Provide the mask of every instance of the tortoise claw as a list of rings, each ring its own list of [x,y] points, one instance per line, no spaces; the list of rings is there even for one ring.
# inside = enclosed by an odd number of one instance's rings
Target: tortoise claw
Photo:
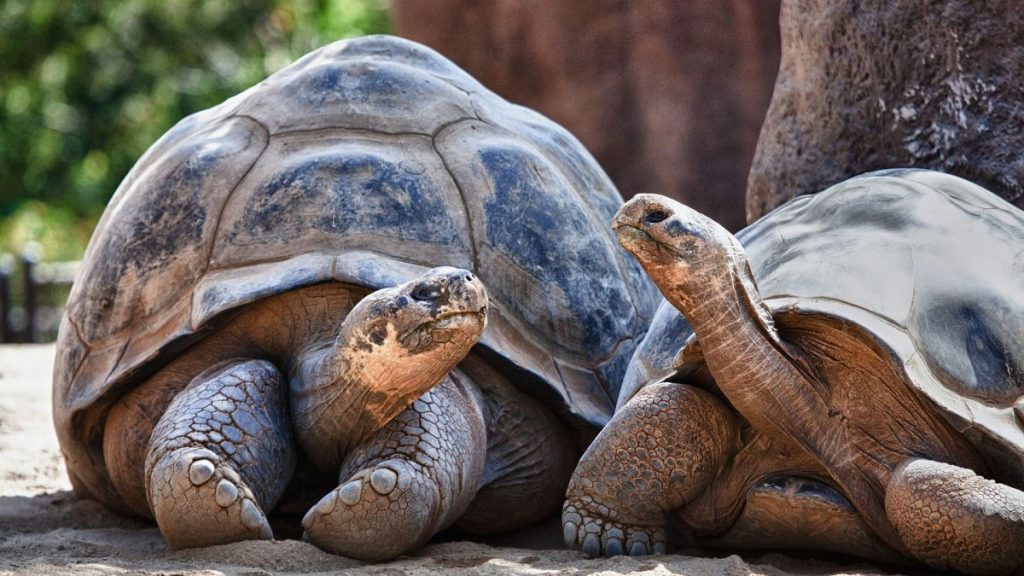
[[[614,521],[581,508],[575,504],[567,502],[563,509],[563,536],[567,546],[579,549],[589,557],[622,555],[627,554],[631,556],[649,555],[653,551],[657,554],[664,554],[666,550],[666,531],[660,527],[642,527]]]
[[[152,490],[150,496],[155,517],[162,533],[172,548],[177,549],[225,543],[248,539],[273,539],[272,531],[252,492],[228,463],[204,449],[184,448],[166,454],[153,466],[150,478]]]

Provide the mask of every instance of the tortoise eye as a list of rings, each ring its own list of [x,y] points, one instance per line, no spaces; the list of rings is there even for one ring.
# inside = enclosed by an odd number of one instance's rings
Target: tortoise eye
[[[440,291],[435,286],[427,285],[423,285],[416,288],[410,295],[415,300],[421,302],[432,302],[437,300],[440,296]]]
[[[663,221],[667,219],[669,215],[664,211],[659,209],[655,209],[647,213],[645,217],[645,221],[650,224],[655,224]]]

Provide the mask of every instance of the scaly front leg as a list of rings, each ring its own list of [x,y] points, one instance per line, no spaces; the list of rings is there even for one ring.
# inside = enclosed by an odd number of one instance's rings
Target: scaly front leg
[[[583,456],[570,482],[562,517],[566,545],[580,548],[590,556],[623,554],[636,555],[665,553],[667,513],[684,505],[703,491],[723,467],[728,456],[737,447],[738,429],[734,417],[721,402],[705,391],[687,385],[660,383],[644,388],[612,418]]]
[[[267,361],[238,359],[198,375],[172,402],[153,431],[145,466],[145,472],[149,504],[160,529],[172,548],[198,547],[256,538],[269,539],[273,537],[265,515],[277,503],[296,466],[296,449],[288,416],[285,384],[277,368]]]
[[[382,429],[345,456],[341,467],[340,485],[321,499],[305,516],[302,523],[309,541],[322,549],[349,557],[376,561],[390,559],[422,545],[437,532],[451,524],[467,509],[481,483],[487,443],[484,420],[474,383],[446,376],[438,385],[427,392]]]

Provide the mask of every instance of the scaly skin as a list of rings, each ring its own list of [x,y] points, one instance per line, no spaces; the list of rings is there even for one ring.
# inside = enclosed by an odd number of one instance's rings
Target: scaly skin
[[[919,559],[938,569],[952,569],[981,576],[994,576],[1012,573],[1024,565],[1024,492],[981,477],[970,470],[953,465],[918,459],[908,459],[896,469],[889,484],[885,499],[886,511],[908,549]]]
[[[264,512],[273,508],[290,478],[296,464],[296,449],[288,416],[284,382],[276,368],[267,361],[238,360],[230,361],[203,374],[174,399],[154,430],[145,466],[150,507],[163,534],[172,548],[183,548],[231,542],[251,538],[269,539],[273,536]]]
[[[481,410],[487,422],[487,441],[484,471],[480,486],[466,513],[459,518],[454,526],[461,531],[479,535],[493,534],[522,528],[549,516],[561,507],[568,482],[581,451],[570,428],[557,418],[551,410],[527,395],[514,383],[485,361],[472,354],[461,363],[453,374],[463,374],[480,387]]]
[[[666,383],[645,387],[619,411],[597,437],[581,460],[570,482],[562,516],[566,545],[581,548],[587,555],[649,554],[666,552],[667,514],[693,499],[705,489],[724,466],[727,458],[737,448],[738,432],[736,422],[729,410],[709,393],[690,386]]]
[[[340,485],[319,501],[302,520],[309,541],[326,550],[366,560],[386,560],[415,549],[440,530],[458,522],[458,528],[476,533],[493,533],[522,527],[556,511],[577,454],[565,425],[479,359],[472,355],[380,431],[347,455],[341,467]]]
[[[353,300],[367,295],[365,290],[338,284],[325,284],[294,291],[267,299],[251,306],[172,360],[164,367],[117,400],[110,409],[104,429],[103,452],[113,485],[131,512],[141,516],[154,517],[149,505],[144,466],[154,428],[176,396],[200,375],[230,359],[263,358],[278,366],[287,366],[294,361],[292,355],[313,343],[333,341],[342,320],[354,304]]]
[[[434,385],[467,354],[484,329],[487,298],[483,286],[468,271],[438,267],[409,283],[368,294],[361,288],[335,284],[313,286],[266,299],[248,307],[114,404],[104,432],[104,452],[115,488],[134,512],[155,517],[172,547],[197,546],[271,535],[264,514],[272,508],[296,466],[291,424],[313,463],[335,474],[339,460]],[[288,374],[288,402],[281,372]]]
[[[473,397],[475,387],[446,377],[372,437],[346,456],[341,469],[339,487],[328,494],[308,512],[302,523],[309,541],[324,550],[364,560],[388,559],[425,543],[433,534],[449,525],[467,509],[479,485],[483,470],[486,441],[485,421]]]
[[[325,549],[364,559],[383,560],[409,551],[461,518],[460,529],[486,534],[521,527],[555,511],[578,453],[567,428],[547,409],[521,392],[507,377],[475,355],[465,356],[484,328],[485,291],[468,272],[442,268],[411,283],[367,295],[358,288],[324,284],[269,298],[244,310],[123,397],[112,407],[105,431],[104,452],[118,491],[136,513],[154,515],[172,547],[197,546],[271,536],[266,518],[292,473],[297,441],[324,475],[340,474],[340,485],[309,510],[303,522],[310,540]]]
[[[345,454],[393,419],[415,400],[441,380],[469,351],[481,336],[486,324],[487,295],[482,283],[469,272],[452,268],[437,268],[406,284],[375,292],[358,303],[340,325],[337,336],[329,345],[307,348],[292,365],[290,384],[290,405],[299,443],[315,465],[326,471],[336,472]]]

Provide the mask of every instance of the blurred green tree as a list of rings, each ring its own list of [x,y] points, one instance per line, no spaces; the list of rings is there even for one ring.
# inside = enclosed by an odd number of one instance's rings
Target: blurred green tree
[[[15,251],[28,242],[41,242],[44,259],[78,259],[96,220],[122,178],[148,146],[177,121],[191,113],[209,107],[254,84],[310,50],[341,38],[388,31],[387,0],[90,0],[6,0],[0,4],[0,251]]]

